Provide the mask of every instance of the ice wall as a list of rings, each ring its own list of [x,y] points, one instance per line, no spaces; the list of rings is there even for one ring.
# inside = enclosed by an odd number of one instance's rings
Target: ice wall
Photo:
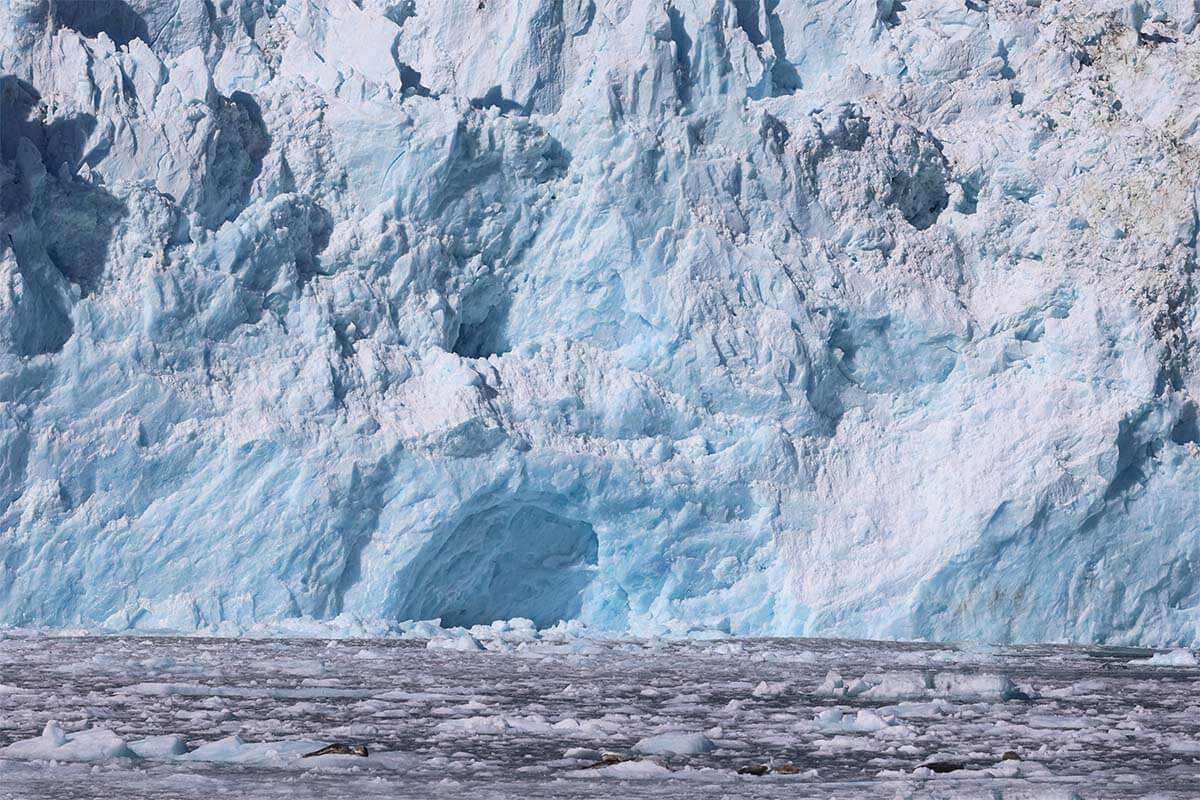
[[[461,625],[520,614],[545,624],[564,616],[639,633],[717,628],[736,633],[1189,643],[1200,639],[1200,431],[1196,423],[1195,269],[1200,131],[1200,15],[1190,1],[862,0],[463,0],[0,1],[0,512],[0,623],[183,629],[293,617],[440,618]]]

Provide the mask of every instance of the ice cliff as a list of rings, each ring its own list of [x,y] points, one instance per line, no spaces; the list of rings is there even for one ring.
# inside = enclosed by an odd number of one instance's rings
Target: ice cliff
[[[634,633],[720,629],[735,633],[1192,643],[1200,639],[1200,444],[1195,286],[1200,125],[1200,12],[1192,0],[1116,3],[1103,0],[222,0],[0,0],[0,623],[184,629],[286,618],[441,619],[454,625],[522,615],[544,625],[563,617]]]

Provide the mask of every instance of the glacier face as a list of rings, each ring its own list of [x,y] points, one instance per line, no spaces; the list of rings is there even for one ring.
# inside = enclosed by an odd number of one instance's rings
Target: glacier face
[[[1194,290],[1200,133],[1200,13],[1189,0],[1120,3],[1077,0],[671,0],[360,0],[94,1],[0,0],[0,623],[146,629],[245,626],[276,618],[432,619],[460,625],[522,615],[545,625],[563,616],[640,634],[717,628],[735,633],[1185,643],[1200,639],[1200,475]]]

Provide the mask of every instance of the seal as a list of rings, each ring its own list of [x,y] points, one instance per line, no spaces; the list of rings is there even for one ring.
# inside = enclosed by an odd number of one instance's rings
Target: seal
[[[369,754],[366,745],[349,745],[341,743],[334,743],[315,751],[303,754],[303,758],[313,757],[325,755],[350,755],[362,757],[368,757]]]

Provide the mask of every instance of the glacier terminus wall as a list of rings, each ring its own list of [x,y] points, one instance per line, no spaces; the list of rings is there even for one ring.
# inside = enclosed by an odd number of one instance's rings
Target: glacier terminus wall
[[[1190,0],[105,0],[0,0],[0,624],[146,630],[236,629],[276,619],[430,619],[461,626],[516,616],[646,634],[715,630],[744,634],[1191,644],[1200,639],[1200,432],[1195,274],[1200,136],[1200,9]]]

